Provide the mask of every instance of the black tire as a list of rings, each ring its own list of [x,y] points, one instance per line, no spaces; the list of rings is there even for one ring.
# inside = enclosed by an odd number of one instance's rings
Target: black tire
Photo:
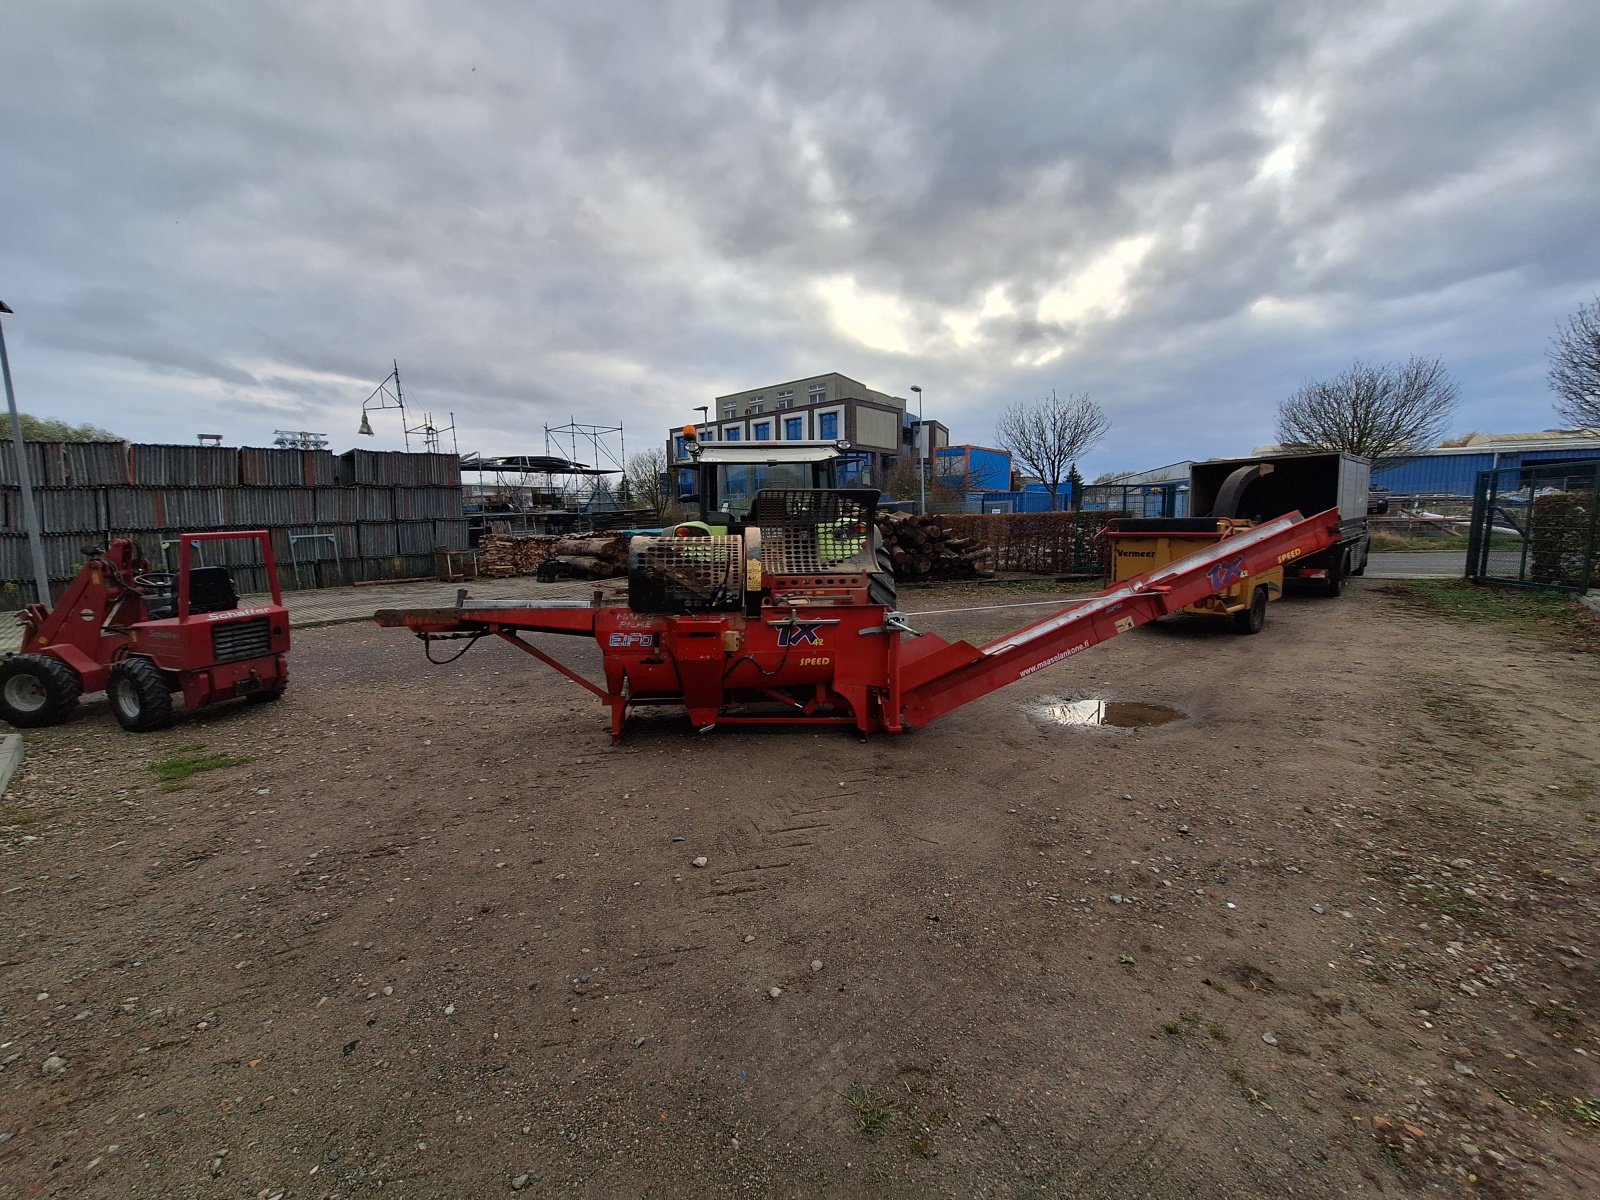
[[[1329,569],[1329,573],[1320,593],[1327,598],[1338,598],[1345,589],[1350,559],[1350,551],[1346,549],[1339,553]]]
[[[870,541],[877,570],[868,575],[868,598],[870,603],[884,605],[893,609],[897,602],[897,587],[893,569],[892,555],[884,543],[880,532],[875,526],[872,530]]]
[[[1359,565],[1353,567],[1349,574],[1358,577],[1364,576],[1366,571],[1370,554],[1370,547],[1367,545],[1363,545],[1360,550],[1360,554]]]
[[[74,709],[82,692],[81,681],[75,672],[59,659],[43,655],[15,655],[0,665],[0,715],[13,726],[20,728],[42,727],[59,723]]]
[[[1235,632],[1244,635],[1252,635],[1261,632],[1265,625],[1269,600],[1268,588],[1259,587],[1254,590],[1249,607],[1233,615]]]
[[[116,664],[112,669],[107,691],[113,713],[124,729],[137,732],[150,731],[167,727],[173,721],[173,706],[167,678],[150,660],[142,658],[130,658]]]

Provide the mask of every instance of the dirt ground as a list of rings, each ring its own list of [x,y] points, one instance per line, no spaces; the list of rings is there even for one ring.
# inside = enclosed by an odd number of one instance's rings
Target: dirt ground
[[[1253,639],[1201,621],[1170,622],[1127,635],[900,738],[800,731],[691,733],[679,713],[638,718],[614,749],[601,705],[553,673],[498,643],[436,668],[406,634],[353,625],[297,633],[290,695],[278,706],[201,713],[158,735],[123,734],[99,699],[67,726],[28,734],[28,758],[0,809],[0,1197],[768,1196],[787,1197],[1575,1197],[1600,1195],[1600,878],[1600,660],[1497,626],[1447,623],[1367,580],[1340,600],[1286,599]],[[1187,719],[1147,729],[1064,729],[1039,716],[1051,696],[1170,704]],[[996,609],[916,618],[943,635],[988,639],[1042,610]],[[911,611],[1027,601],[1016,589],[924,589],[902,599]],[[161,789],[151,765],[212,752],[249,758]],[[576,639],[557,646],[590,667],[598,655]]]

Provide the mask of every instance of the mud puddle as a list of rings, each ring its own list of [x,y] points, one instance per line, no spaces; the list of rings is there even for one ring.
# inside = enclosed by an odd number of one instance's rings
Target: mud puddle
[[[1188,714],[1168,706],[1142,702],[1084,699],[1071,701],[1047,700],[1028,705],[1030,715],[1046,724],[1077,728],[1111,727],[1118,728],[1148,728],[1184,719]]]

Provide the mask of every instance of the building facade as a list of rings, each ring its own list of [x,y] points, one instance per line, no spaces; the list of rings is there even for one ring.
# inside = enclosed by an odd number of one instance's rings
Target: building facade
[[[1397,496],[1424,495],[1473,496],[1479,472],[1511,467],[1600,461],[1600,436],[1587,432],[1546,431],[1526,434],[1475,434],[1462,440],[1461,446],[1427,448],[1397,465],[1375,472],[1371,483]]]
[[[925,460],[949,441],[948,428],[934,420],[920,421],[904,398],[877,391],[839,373],[829,373],[716,397],[696,426],[700,441],[705,444],[778,443],[800,441],[844,441],[851,444],[840,471],[844,480],[865,486],[883,486],[893,465],[903,460]],[[675,466],[685,460],[680,427],[669,432],[669,459]]]

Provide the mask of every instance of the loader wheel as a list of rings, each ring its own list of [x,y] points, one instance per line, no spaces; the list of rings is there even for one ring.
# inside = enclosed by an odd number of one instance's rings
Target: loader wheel
[[[75,672],[59,659],[41,655],[16,655],[0,666],[0,714],[12,725],[19,728],[41,727],[59,723],[73,710],[82,692],[81,681]]]
[[[1244,635],[1258,634],[1263,628],[1266,620],[1269,597],[1267,588],[1259,587],[1254,590],[1250,607],[1233,615],[1235,632]]]
[[[880,531],[874,525],[870,541],[877,569],[868,575],[868,598],[870,603],[884,605],[893,609],[897,602],[897,589],[891,553],[884,542]]]
[[[115,665],[112,669],[107,691],[115,718],[124,729],[137,732],[156,730],[170,725],[173,718],[172,699],[167,679],[149,659],[129,658]]]

